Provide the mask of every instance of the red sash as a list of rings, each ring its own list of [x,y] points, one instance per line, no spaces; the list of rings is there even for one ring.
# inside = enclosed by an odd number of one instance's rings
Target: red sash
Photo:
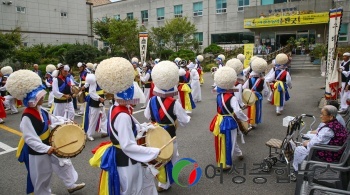
[[[163,104],[166,110],[167,111],[168,111],[171,105],[175,100],[175,99],[171,97],[167,97],[164,101]],[[166,116],[161,106],[160,107],[158,110],[159,115],[161,120]]]

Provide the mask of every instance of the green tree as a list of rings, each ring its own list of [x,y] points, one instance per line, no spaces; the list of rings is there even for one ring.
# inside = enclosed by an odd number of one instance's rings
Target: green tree
[[[137,20],[131,20],[127,19],[121,20],[116,20],[113,18],[108,18],[103,21],[98,21],[94,22],[93,27],[95,34],[99,36],[99,40],[103,41],[108,43],[112,54],[118,52],[124,52],[129,59],[133,56],[138,56],[139,52],[139,48],[138,33],[145,30],[145,28],[141,26],[142,27],[137,27]]]
[[[66,53],[65,56],[66,63],[71,64],[69,65],[74,66],[79,62],[95,62],[95,60],[99,53],[99,51],[96,47],[86,44],[82,44],[76,43],[78,44],[75,44],[70,47],[69,48]]]
[[[169,58],[169,60],[174,61],[176,57],[178,57],[184,60],[188,60],[187,61],[189,60],[194,61],[196,57],[196,55],[193,51],[189,50],[179,50],[179,51],[172,54]]]
[[[172,49],[173,51],[177,51],[180,49],[193,49],[196,41],[193,37],[193,35],[197,30],[195,25],[189,21],[187,17],[181,18],[176,18],[166,21],[164,26],[162,27],[151,28],[151,39],[155,44],[158,52],[164,49]]]
[[[12,31],[8,33],[0,33],[0,62],[2,62],[4,60],[13,56],[16,50],[16,47],[21,45],[22,40],[19,27],[17,28]]]
[[[155,52],[157,57],[163,58],[162,54],[164,50],[166,50],[170,49],[166,47],[165,42],[169,40],[170,38],[169,33],[167,33],[165,27],[153,27],[151,28],[150,37],[150,46],[151,44],[150,50],[151,48],[153,52]]]
[[[221,47],[215,44],[212,44],[210,45],[204,49],[203,53],[208,53],[215,54],[213,55],[219,54],[224,52],[224,49]]]

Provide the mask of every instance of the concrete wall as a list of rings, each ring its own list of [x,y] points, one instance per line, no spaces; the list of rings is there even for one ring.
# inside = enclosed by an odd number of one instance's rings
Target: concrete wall
[[[66,0],[12,0],[12,4],[10,5],[0,3],[0,32],[7,32],[19,26],[24,36],[24,40],[28,45],[28,46],[41,43],[48,44],[74,43],[78,42],[83,43],[92,43],[91,30],[91,25],[89,25],[90,12],[89,11],[90,4],[87,4],[85,0],[76,0],[72,1]],[[16,7],[17,6],[25,7],[25,13],[18,13]],[[67,12],[67,17],[62,17],[60,12]],[[8,0],[2,0],[6,2]]]

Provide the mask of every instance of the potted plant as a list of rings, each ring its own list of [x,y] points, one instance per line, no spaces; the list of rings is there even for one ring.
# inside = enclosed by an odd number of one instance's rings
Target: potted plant
[[[317,63],[318,65],[318,59],[320,62],[320,59],[324,56],[326,56],[327,52],[327,48],[325,44],[316,44],[313,49],[310,53],[311,62],[314,62],[315,65],[315,62],[313,61],[317,61],[316,65]]]

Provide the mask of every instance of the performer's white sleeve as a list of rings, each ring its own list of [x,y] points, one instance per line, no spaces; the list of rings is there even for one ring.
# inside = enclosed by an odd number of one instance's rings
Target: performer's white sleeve
[[[263,87],[262,95],[265,97],[267,97],[269,94],[269,86],[267,84],[263,79],[262,82],[264,82]]]
[[[243,72],[244,76],[248,76],[246,75],[248,74],[250,70],[250,66],[246,67],[248,68],[243,69]]]
[[[142,162],[149,162],[157,157],[160,151],[160,149],[159,148],[147,147],[141,146],[136,143],[134,134],[133,134],[131,117],[128,114],[124,113],[120,113],[116,118],[116,119],[113,125],[115,130],[116,129],[118,133],[118,137],[117,137],[120,144],[120,146],[124,153],[129,157],[137,161]],[[138,123],[137,121],[134,122]],[[112,131],[114,131],[113,128]]]
[[[146,76],[141,76],[140,79],[142,82],[147,82],[149,80],[150,76],[149,72],[148,72],[144,75]]]
[[[289,88],[292,88],[292,80],[290,75],[287,71],[286,79],[286,83]]]
[[[235,87],[236,90],[237,88],[238,92],[234,92],[235,96],[236,97],[238,102],[241,107],[243,107],[245,105],[242,100],[242,86],[243,88],[242,84],[240,84],[236,86]]]
[[[192,69],[191,72],[191,78],[195,80],[198,80],[199,79],[199,75],[197,70],[196,69]]]
[[[50,148],[51,147],[43,143],[39,136],[37,134],[29,118],[30,117],[24,116],[23,117],[20,124],[20,130],[22,131],[24,140],[29,147],[35,151],[39,153],[47,153],[47,152]]]
[[[91,98],[96,101],[99,101],[99,98],[102,98],[97,94],[96,89],[96,83],[95,83],[91,85],[90,85],[89,89],[89,93],[90,97]]]
[[[179,101],[176,100],[174,106],[174,110],[173,110],[175,115],[177,116],[177,119],[180,125],[183,126],[188,123],[190,122],[191,117],[187,115],[186,111],[184,110],[179,102]]]
[[[342,74],[346,77],[348,77],[350,75],[350,71],[342,71]]]
[[[249,79],[247,79],[244,84],[243,83],[242,89],[249,89]]]
[[[151,119],[150,103],[150,101],[149,101],[145,109],[144,114],[145,118],[149,120]]]
[[[85,83],[84,86],[86,88],[88,88],[90,85],[87,83]]]
[[[51,84],[48,82],[47,83],[47,79],[45,79],[45,83],[47,87],[51,87],[53,85]]]
[[[237,98],[233,96],[230,101],[230,104],[233,109],[233,110],[239,120],[240,119],[242,121],[248,121],[248,118],[244,113],[239,106],[237,99]]]
[[[313,145],[318,144],[328,144],[332,137],[333,139],[334,135],[334,131],[327,127],[324,127],[319,130],[318,129],[318,133],[315,137],[314,135],[308,144],[307,147],[309,150]]]
[[[53,78],[52,89],[52,90],[54,97],[59,98],[61,98],[64,94],[60,92],[58,86],[58,82],[57,78]]]
[[[273,68],[268,72],[270,73],[266,74],[265,79],[266,82],[273,82],[275,79],[275,72]]]

